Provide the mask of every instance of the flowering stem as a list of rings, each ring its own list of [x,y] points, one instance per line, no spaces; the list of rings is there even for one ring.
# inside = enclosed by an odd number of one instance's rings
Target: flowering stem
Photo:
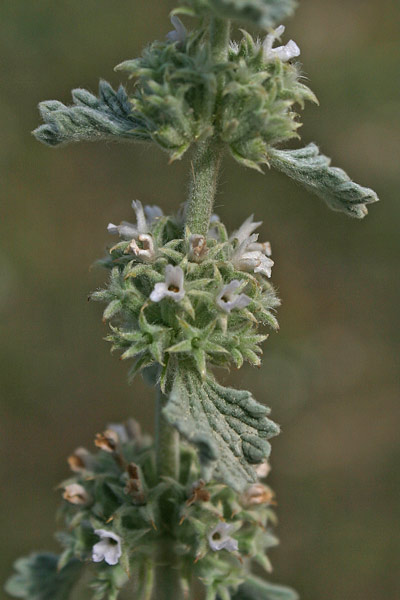
[[[217,187],[217,183],[222,154],[222,144],[213,137],[199,143],[192,164],[190,188],[186,209],[186,224],[191,232],[206,236],[208,231]],[[210,25],[210,37],[211,53],[214,63],[220,63],[227,60],[230,31],[230,22],[224,19],[212,18]],[[217,115],[220,102],[220,98],[223,82],[220,78],[217,90],[215,112]]]

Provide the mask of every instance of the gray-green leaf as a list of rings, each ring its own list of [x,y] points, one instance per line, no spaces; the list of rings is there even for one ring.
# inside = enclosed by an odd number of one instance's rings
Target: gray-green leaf
[[[210,11],[221,17],[232,19],[244,20],[264,28],[271,27],[278,24],[284,19],[292,14],[297,4],[296,0],[184,0],[183,3],[193,7],[194,10],[201,14]]]
[[[53,146],[80,141],[95,141],[117,137],[134,140],[145,140],[149,139],[140,122],[133,114],[132,107],[125,89],[122,84],[116,92],[106,81],[101,81],[99,85],[99,93],[98,97],[83,89],[76,89],[71,93],[75,104],[69,107],[55,100],[39,103],[39,109],[45,124],[37,128],[33,133],[38,140],[48,145]]]
[[[78,580],[83,565],[80,561],[73,559],[59,571],[58,566],[59,556],[49,553],[38,553],[16,560],[15,567],[16,573],[8,581],[5,586],[5,591],[10,595],[16,598],[21,598],[27,600],[68,600],[73,587]]]
[[[212,476],[222,481],[237,491],[242,491],[250,484],[258,480],[252,465],[259,463],[270,454],[270,445],[267,440],[279,433],[279,427],[267,417],[269,409],[255,401],[250,392],[223,387],[209,374],[204,381],[195,370],[183,367],[178,370],[168,402],[164,410],[164,416],[189,442],[196,446],[203,469],[203,476],[208,479]]]
[[[379,201],[376,193],[372,190],[354,183],[342,169],[330,166],[331,160],[319,152],[318,147],[312,143],[304,148],[297,150],[278,150],[272,147],[268,151],[268,155],[270,164],[304,186],[307,189],[325,201],[331,209],[345,213],[350,216],[357,218],[363,218],[368,212],[366,205]]]
[[[269,583],[255,576],[250,576],[246,582],[240,586],[238,591],[232,596],[232,600],[298,600],[299,596],[295,591],[290,588]]]

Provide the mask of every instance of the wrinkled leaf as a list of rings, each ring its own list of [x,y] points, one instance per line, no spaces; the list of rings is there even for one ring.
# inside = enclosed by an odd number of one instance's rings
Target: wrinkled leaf
[[[330,166],[331,160],[319,152],[318,147],[312,143],[304,148],[297,150],[278,150],[274,148],[269,148],[268,155],[270,164],[304,186],[308,190],[324,200],[331,209],[345,213],[350,216],[357,218],[363,218],[368,212],[366,205],[378,201],[377,194],[372,190],[354,183],[342,169]]]
[[[269,438],[279,433],[279,427],[268,418],[269,409],[255,401],[250,392],[223,387],[209,374],[204,381],[194,369],[180,368],[177,373],[169,400],[164,410],[164,416],[190,443],[197,447],[205,478],[215,477],[238,491],[244,490],[248,484],[258,480],[252,465],[259,463],[270,454]]]
[[[132,106],[123,85],[116,92],[106,81],[100,81],[98,97],[83,89],[73,90],[72,95],[74,102],[73,106],[66,106],[56,100],[39,103],[39,109],[45,124],[37,128],[33,133],[38,140],[50,146],[55,146],[72,142],[85,141],[96,141],[118,137],[135,140],[145,140],[149,137],[132,113]]]
[[[255,576],[251,576],[245,583],[240,586],[238,591],[232,596],[231,600],[298,600],[299,596],[295,591],[290,588],[269,583]]]
[[[28,600],[68,600],[73,587],[77,582],[83,565],[80,561],[73,559],[60,570],[58,570],[59,557],[51,553],[38,553],[17,560],[15,564],[16,573],[6,582],[5,591],[11,596]]]
[[[191,7],[195,13],[200,14],[211,12],[220,17],[231,19],[237,19],[249,22],[264,28],[271,27],[278,24],[284,19],[292,14],[297,4],[296,0],[184,0],[183,4]]]

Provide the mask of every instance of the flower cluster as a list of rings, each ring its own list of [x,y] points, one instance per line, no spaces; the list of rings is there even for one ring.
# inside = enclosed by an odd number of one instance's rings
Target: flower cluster
[[[195,36],[189,33],[178,18],[174,15],[173,22],[175,29],[167,35],[167,42],[156,42],[146,49],[141,58],[126,61],[117,67],[136,79],[135,93],[131,99],[135,114],[154,141],[171,153],[173,158],[179,158],[195,140],[216,134],[227,144],[233,157],[244,165],[256,168],[267,161],[267,147],[295,136],[298,126],[297,114],[292,108],[297,102],[302,108],[305,100],[316,101],[314,94],[300,80],[300,74],[298,66],[289,62],[301,54],[297,44],[291,39],[286,45],[274,48],[273,43],[284,33],[285,27],[281,26],[266,36],[264,43],[255,40],[245,31],[241,43],[231,42],[228,62],[216,66],[212,62],[207,44],[197,30]],[[224,79],[223,91],[218,93],[217,76],[221,82],[221,73]]]
[[[112,269],[108,288],[93,293],[92,298],[108,303],[103,318],[111,320],[111,333],[108,338],[116,349],[122,350],[122,359],[135,359],[131,375],[153,365],[158,365],[158,375],[164,388],[178,361],[193,365],[202,377],[206,375],[208,365],[227,366],[232,362],[239,368],[245,360],[254,365],[259,365],[260,344],[267,336],[257,333],[258,324],[265,324],[277,329],[277,322],[272,310],[280,303],[269,281],[273,264],[269,243],[259,243],[255,230],[262,224],[251,217],[228,238],[224,225],[214,216],[208,238],[182,231],[181,220],[164,217],[158,207],[143,207],[139,201],[132,203],[136,216],[136,224],[123,222],[119,225],[109,224],[108,231],[123,238],[109,252],[102,264]]]
[[[125,425],[113,424],[95,438],[96,453],[79,448],[67,459],[74,475],[60,485],[63,499],[61,513],[65,520],[66,530],[56,535],[65,549],[58,561],[58,568],[63,569],[73,561],[78,561],[82,568],[87,563],[91,564],[92,587],[97,593],[96,598],[117,598],[119,589],[127,584],[136,591],[138,599],[145,596],[146,581],[150,581],[154,562],[153,558],[160,544],[166,544],[170,551],[179,555],[180,570],[189,580],[193,576],[205,582],[211,591],[209,598],[215,599],[228,591],[233,592],[247,577],[249,561],[253,560],[269,571],[271,567],[264,551],[278,542],[270,531],[275,519],[272,509],[274,496],[270,488],[260,481],[248,487],[243,494],[238,494],[225,485],[212,481],[207,484],[200,479],[199,466],[194,452],[188,446],[180,445],[180,471],[177,479],[167,482],[157,479],[154,449],[149,438],[141,434],[137,424],[131,419]],[[168,494],[168,523],[162,513],[166,490]],[[261,479],[267,475],[268,468],[266,462],[257,469]]]

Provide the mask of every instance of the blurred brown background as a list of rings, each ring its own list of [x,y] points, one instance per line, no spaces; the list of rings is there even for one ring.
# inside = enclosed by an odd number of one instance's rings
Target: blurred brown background
[[[281,546],[273,552],[274,579],[296,586],[304,600],[390,600],[399,597],[399,390],[397,377],[399,313],[400,6],[397,0],[303,0],[296,18],[288,24],[286,41],[293,37],[301,47],[304,69],[322,105],[305,109],[303,141],[315,141],[360,183],[377,189],[382,201],[362,223],[332,212],[284,177],[272,172],[262,176],[238,167],[228,158],[224,165],[216,210],[233,229],[253,211],[264,220],[262,236],[272,241],[276,264],[273,277],[284,303],[279,313],[281,332],[271,336],[265,347],[265,364],[261,370],[244,369],[232,378],[273,408],[273,418],[282,424],[283,433],[273,444],[271,483],[278,492]],[[175,210],[186,196],[188,161],[168,167],[166,155],[140,145],[85,144],[52,150],[38,144],[29,133],[40,122],[36,107],[40,100],[56,98],[69,104],[71,87],[85,87],[95,92],[100,76],[118,84],[113,65],[138,54],[149,39],[161,39],[170,28],[167,15],[174,3],[164,1],[80,0],[2,0],[0,7],[1,121],[0,167],[1,173],[0,300],[1,478],[0,514],[2,537],[0,579],[2,583],[16,557],[33,549],[57,548],[52,538],[55,511],[59,497],[54,485],[68,474],[64,457],[78,445],[91,445],[94,434],[108,422],[134,415],[151,431],[153,406],[150,392],[139,379],[129,388],[126,382],[126,365],[109,356],[100,306],[86,302],[87,293],[101,284],[105,273],[88,267],[101,255],[107,240],[106,223],[132,217],[130,200],[161,204],[165,211]]]

